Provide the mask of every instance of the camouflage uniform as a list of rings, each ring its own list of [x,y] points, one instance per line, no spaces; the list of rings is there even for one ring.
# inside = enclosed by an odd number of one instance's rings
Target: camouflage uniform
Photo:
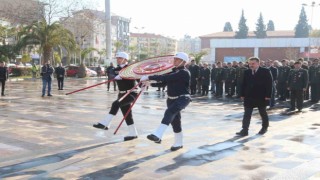
[[[312,65],[309,69],[309,80],[311,88],[311,102],[313,102],[317,103],[319,101],[320,97],[320,66],[318,65]]]
[[[303,100],[304,90],[306,90],[308,83],[308,71],[304,69],[300,68],[301,69],[295,69],[291,70],[288,79],[288,87],[290,91],[291,95],[290,97],[291,105],[290,110],[295,110],[296,108],[297,107],[299,111],[302,109],[303,105]]]

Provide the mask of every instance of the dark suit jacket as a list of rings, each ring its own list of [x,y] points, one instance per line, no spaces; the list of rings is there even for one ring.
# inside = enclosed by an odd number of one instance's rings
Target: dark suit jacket
[[[260,66],[254,76],[251,71],[253,70],[249,69],[244,72],[244,78],[242,88],[242,92],[241,96],[244,97],[244,106],[247,107],[252,107],[267,106],[269,102],[265,100],[266,97],[269,98],[271,97],[272,87],[272,76],[270,70],[266,68],[261,67]]]
[[[8,71],[7,67],[0,67],[0,80],[5,80],[5,82],[8,78]]]

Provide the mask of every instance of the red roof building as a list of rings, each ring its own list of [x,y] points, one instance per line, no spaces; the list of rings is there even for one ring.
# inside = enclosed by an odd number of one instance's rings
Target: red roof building
[[[210,54],[203,60],[211,63],[218,61],[226,62],[233,61],[243,61],[253,56],[259,57],[261,59],[296,59],[300,57],[307,58],[319,58],[320,56],[317,50],[320,45],[320,38],[294,38],[294,31],[267,31],[267,38],[256,38],[254,32],[248,32],[248,38],[244,39],[234,39],[235,32],[219,32],[206,35],[200,36],[202,49],[210,49]],[[311,47],[309,54],[309,47]]]

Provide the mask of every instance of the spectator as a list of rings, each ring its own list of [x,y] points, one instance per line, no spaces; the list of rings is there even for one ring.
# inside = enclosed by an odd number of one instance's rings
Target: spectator
[[[288,90],[290,90],[290,99],[291,105],[289,111],[295,111],[296,107],[298,108],[298,111],[301,111],[303,107],[303,97],[304,93],[307,89],[308,83],[308,71],[300,67],[302,65],[300,61],[298,61],[294,63],[295,69],[291,70],[288,79]]]
[[[32,79],[35,80],[37,76],[38,68],[33,62],[32,69]]]
[[[4,92],[5,90],[5,83],[8,78],[8,70],[6,66],[5,68],[5,62],[0,62],[0,74],[1,90],[1,96],[5,96]]]
[[[53,77],[54,70],[55,69],[51,66],[50,61],[47,61],[45,65],[42,66],[41,71],[42,80],[43,84],[42,89],[42,97],[44,97],[46,92],[46,87],[48,86],[47,96],[52,96],[51,93],[51,85]]]
[[[58,83],[58,90],[63,90],[64,82],[64,78],[66,71],[64,67],[63,68],[62,63],[60,63],[58,67],[57,66],[55,73],[56,71],[56,75]]]
[[[101,77],[102,70],[100,65],[98,65],[98,67],[96,69],[98,78],[102,78]]]
[[[108,79],[109,80],[110,80],[114,79],[116,75],[115,70],[115,68],[112,62],[111,62],[109,67],[107,67],[106,72]],[[114,91],[116,91],[116,81],[113,81]],[[107,91],[109,91],[110,87],[110,82],[108,82],[107,85]]]

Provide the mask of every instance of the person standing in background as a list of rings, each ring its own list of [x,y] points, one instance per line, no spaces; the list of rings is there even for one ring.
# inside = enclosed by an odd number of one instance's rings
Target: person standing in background
[[[106,70],[106,74],[107,76],[109,81],[115,78],[116,77],[115,68],[112,62],[111,61],[109,68],[108,66]],[[114,90],[115,92],[117,88],[116,87],[116,81],[113,81]],[[110,83],[112,82],[108,82],[107,85],[107,91],[109,91],[110,87]]]
[[[191,63],[189,67],[188,68],[190,72],[191,76],[191,80],[190,85],[191,95],[192,95],[196,94],[197,88],[197,84],[199,76],[199,67],[200,66],[196,65],[195,60],[191,60]]]
[[[96,69],[97,73],[97,77],[100,78],[101,78],[101,76],[102,70],[100,65],[98,65],[98,67]]]
[[[42,66],[41,71],[42,80],[43,84],[42,89],[42,97],[44,97],[46,92],[46,87],[48,86],[47,96],[52,96],[51,93],[51,86],[53,78],[54,68],[51,66],[50,61],[47,61],[45,65]]]
[[[281,101],[286,101],[286,100],[289,96],[288,90],[287,89],[287,85],[289,73],[291,69],[289,65],[288,67],[288,60],[284,59],[281,62],[282,66],[279,66],[278,69],[278,77],[276,83],[277,81],[276,88],[277,86],[277,90],[278,100]]]
[[[215,94],[216,92],[216,84],[214,79],[216,71],[216,64],[212,64],[211,73],[210,71],[211,86],[210,91],[212,91],[211,94]]]
[[[200,76],[202,84],[202,96],[208,95],[209,88],[210,82],[210,68],[209,70],[208,65],[209,64],[205,63],[203,65],[203,70],[201,72]]]
[[[320,98],[320,72],[319,59],[314,59],[312,64],[309,69],[309,82],[311,90],[311,103],[318,103]]]
[[[308,83],[309,82],[308,71],[305,69],[301,68],[302,65],[300,61],[298,61],[294,63],[295,69],[291,70],[289,74],[288,81],[288,89],[290,92],[290,102],[291,106],[289,110],[290,111],[295,111],[296,107],[298,108],[298,111],[301,111],[303,107],[303,102],[304,98],[303,97],[304,93],[307,89]]]
[[[5,68],[5,62],[0,62],[0,74],[1,90],[1,96],[5,96],[4,92],[5,90],[5,83],[9,76],[8,70],[6,66]]]
[[[32,69],[32,78],[35,82],[37,76],[38,68],[33,62]]]
[[[216,86],[216,93],[215,97],[220,98],[222,97],[223,93],[223,88],[224,78],[224,74],[225,72],[223,67],[222,66],[221,62],[217,62],[217,66],[215,72],[215,76],[214,78]]]
[[[275,97],[276,87],[276,83],[278,75],[278,69],[274,66],[274,62],[271,61],[273,60],[267,60],[266,63],[266,69],[267,67],[270,71],[272,76],[273,81],[272,86],[272,92],[270,100],[270,103],[269,106],[271,110],[275,105]]]
[[[236,69],[236,90],[237,98],[240,98],[242,93],[242,87],[241,89],[243,82],[244,74],[245,70],[249,69],[247,68],[242,64],[244,63],[240,61],[238,64],[239,65]]]
[[[62,63],[60,63],[58,67],[57,67],[55,71],[58,83],[58,90],[63,90],[64,84],[64,79],[66,71],[64,67],[63,68]]]

